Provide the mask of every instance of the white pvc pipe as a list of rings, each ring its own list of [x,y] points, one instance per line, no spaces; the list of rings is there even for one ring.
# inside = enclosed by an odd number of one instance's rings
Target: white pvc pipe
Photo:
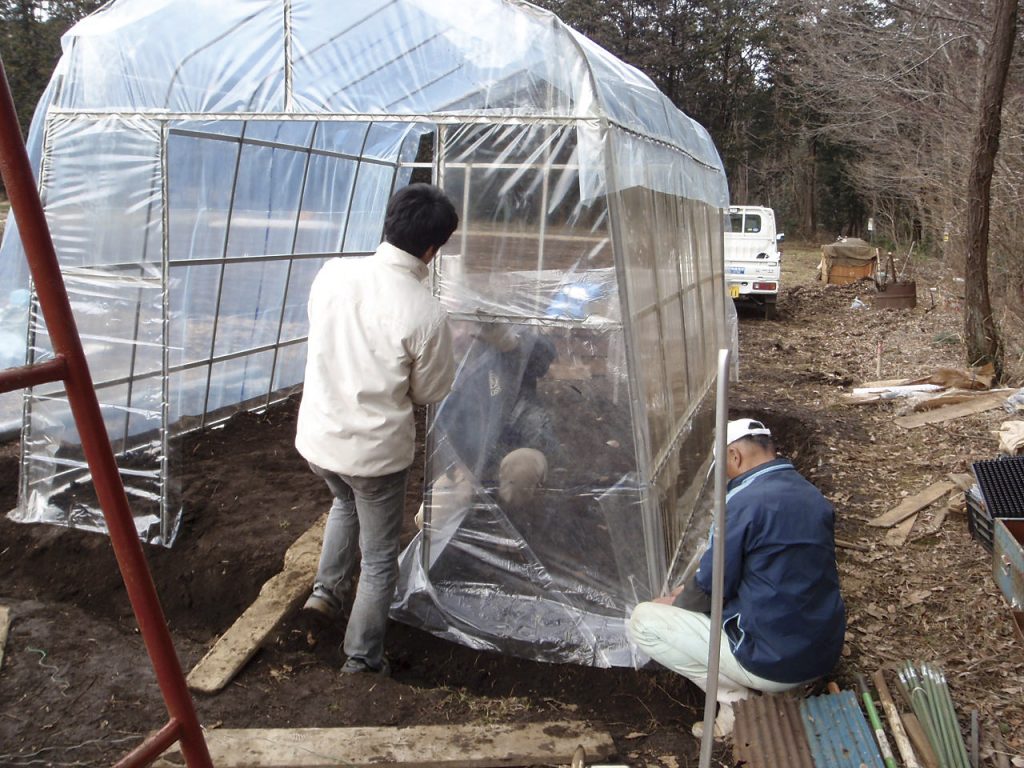
[[[726,516],[725,501],[727,480],[726,475],[726,438],[728,418],[729,370],[730,349],[719,349],[716,409],[714,484],[714,505],[712,550],[712,586],[708,668],[704,714],[704,729],[701,745],[699,768],[710,768],[714,736],[721,643],[723,610],[722,595],[724,584],[724,543]]]

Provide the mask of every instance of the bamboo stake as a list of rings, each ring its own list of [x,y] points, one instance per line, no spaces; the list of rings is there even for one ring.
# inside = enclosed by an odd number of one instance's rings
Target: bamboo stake
[[[913,748],[891,695],[882,670],[877,670],[872,676],[883,710],[889,723],[900,756],[907,768],[920,768]]]

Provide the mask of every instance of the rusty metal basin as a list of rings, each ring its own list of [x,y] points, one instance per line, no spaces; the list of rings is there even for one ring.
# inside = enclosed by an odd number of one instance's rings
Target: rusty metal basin
[[[916,280],[902,283],[890,283],[880,286],[879,290],[873,299],[873,309],[908,309],[916,307],[917,303],[916,286]]]

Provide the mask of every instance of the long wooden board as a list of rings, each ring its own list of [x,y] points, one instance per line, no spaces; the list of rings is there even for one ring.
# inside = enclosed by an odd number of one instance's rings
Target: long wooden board
[[[616,752],[610,733],[593,729],[581,722],[555,721],[517,725],[484,725],[393,727],[375,728],[217,729],[205,733],[213,764],[219,768],[352,768],[386,765],[391,766],[462,768],[487,768],[494,766],[568,765],[577,747],[583,745],[587,761],[607,759]],[[153,768],[167,768],[184,765],[176,746],[155,764]]]
[[[878,527],[891,527],[903,521],[912,515],[934,502],[954,489],[954,483],[944,480],[934,483],[918,493],[905,498],[900,504],[879,516],[867,522],[868,525]]]
[[[885,537],[885,545],[893,547],[899,547],[905,544],[918,518],[918,513],[913,513],[904,520],[887,531]]]
[[[897,418],[894,420],[897,425],[906,429],[913,429],[927,424],[938,423],[979,413],[997,408],[1005,401],[1007,396],[1004,391],[974,397],[970,401]]]
[[[1,669],[4,655],[4,651],[8,635],[10,623],[10,609],[6,606],[0,606],[0,667]]]
[[[284,557],[283,570],[264,584],[256,600],[219,639],[188,675],[187,684],[195,691],[213,693],[222,689],[245,665],[286,616],[297,609],[300,603],[308,594],[315,577],[326,519],[325,514],[289,548]]]

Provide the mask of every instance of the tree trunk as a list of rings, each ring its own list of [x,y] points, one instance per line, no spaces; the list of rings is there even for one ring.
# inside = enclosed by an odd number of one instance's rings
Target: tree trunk
[[[967,218],[965,276],[965,312],[964,321],[967,361],[971,366],[990,362],[994,365],[997,378],[1001,378],[1003,369],[1002,346],[992,313],[988,283],[988,250],[991,184],[1000,135],[1002,102],[1016,34],[1017,0],[995,0],[994,29],[985,59],[983,87],[979,103],[979,120],[974,142],[967,192]]]
[[[802,226],[805,236],[812,238],[817,237],[816,190],[817,163],[816,152],[816,139],[812,137],[807,140],[804,160],[802,193]]]

